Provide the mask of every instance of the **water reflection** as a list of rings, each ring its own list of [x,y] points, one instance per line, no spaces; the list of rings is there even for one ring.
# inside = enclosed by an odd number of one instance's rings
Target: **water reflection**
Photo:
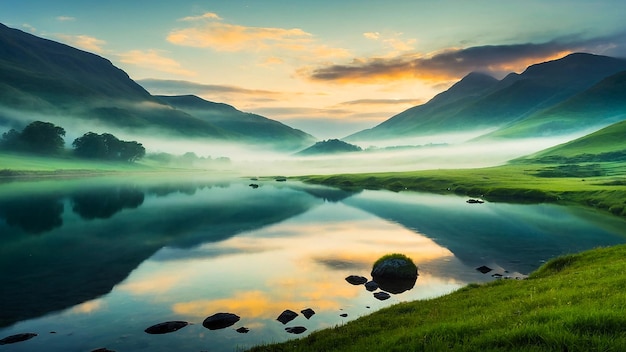
[[[20,184],[0,185],[0,279],[4,283],[0,295],[0,337],[30,330],[41,335],[16,346],[14,350],[92,350],[99,348],[142,351],[205,350],[229,351],[247,346],[293,338],[275,318],[284,310],[314,309],[318,313],[309,320],[301,315],[287,326],[304,325],[309,332],[349,320],[396,302],[439,296],[469,283],[494,279],[475,270],[477,266],[491,263],[527,273],[546,259],[566,252],[625,242],[626,228],[621,220],[556,206],[495,204],[468,205],[463,198],[373,191],[350,192],[289,182],[259,181],[259,188],[250,188],[247,180],[208,180],[200,177],[192,180],[130,179],[96,179]],[[353,274],[369,277],[375,259],[392,252],[406,253],[418,266],[420,275],[414,287],[383,302],[376,300],[364,287],[347,284],[343,278]],[[216,312],[233,312],[242,318],[231,330],[207,331],[200,322]],[[143,332],[150,325],[169,320],[184,320],[195,324],[158,339]],[[53,209],[42,220],[34,209]],[[251,329],[249,334],[238,334],[233,330],[241,326]],[[24,199],[37,199],[48,206],[30,205]],[[28,217],[40,227],[13,219]]]
[[[9,226],[21,228],[25,232],[31,234],[40,234],[50,231],[63,225],[63,221],[61,216],[64,210],[64,206],[59,197],[52,195],[43,196],[28,198],[17,198],[0,200],[0,218],[4,218],[6,222]]]

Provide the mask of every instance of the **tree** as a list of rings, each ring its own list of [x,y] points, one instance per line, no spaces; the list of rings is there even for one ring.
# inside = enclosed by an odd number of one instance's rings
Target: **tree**
[[[28,125],[20,132],[14,129],[3,134],[0,143],[0,147],[7,150],[22,151],[44,154],[59,154],[64,148],[64,143],[65,129],[48,122],[36,121]]]
[[[50,122],[35,121],[24,128],[19,137],[26,151],[45,154],[58,154],[64,149],[64,141],[65,131],[62,127],[56,126]]]
[[[75,154],[80,157],[97,159],[127,161],[133,162],[145,156],[145,149],[142,144],[134,141],[129,142],[120,140],[112,134],[106,133],[100,135],[92,132],[89,132],[74,140],[73,145]]]

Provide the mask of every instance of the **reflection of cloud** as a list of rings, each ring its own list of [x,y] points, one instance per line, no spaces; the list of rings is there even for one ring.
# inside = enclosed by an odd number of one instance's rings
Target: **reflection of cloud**
[[[160,51],[154,50],[149,50],[145,51],[139,50],[132,50],[125,53],[119,54],[120,61],[125,63],[149,68],[164,72],[188,76],[193,76],[195,73],[182,67],[180,63],[170,58],[161,55]]]
[[[575,51],[600,51],[610,49],[617,43],[623,43],[624,39],[619,36],[615,36],[587,39],[574,37],[558,39],[543,43],[531,43],[504,45],[489,45],[464,48],[451,48],[431,55],[415,54],[396,55],[390,58],[369,58],[355,59],[349,64],[338,65],[334,64],[316,68],[308,73],[310,79],[321,81],[332,81],[342,83],[374,83],[392,79],[420,79],[434,82],[457,79],[472,71],[485,71],[498,75],[521,70],[533,63],[555,59]],[[366,36],[374,39],[377,33],[371,33]]]
[[[198,16],[190,16],[180,19],[180,21],[188,21],[209,20],[221,20],[221,17],[215,13],[208,12]]]
[[[57,20],[62,22],[75,21],[76,19],[75,17],[67,16],[60,16],[56,17]]]
[[[78,305],[74,306],[71,310],[72,313],[81,314],[89,314],[100,310],[104,307],[105,303],[102,299],[95,299],[97,300],[88,301]]]
[[[196,317],[204,317],[222,311],[232,312],[248,319],[259,318],[270,319],[275,318],[285,309],[299,310],[307,307],[312,303],[307,300],[289,300],[279,297],[269,297],[266,292],[258,291],[249,291],[245,292],[238,292],[229,298],[210,300],[199,300],[187,302],[175,303],[171,309],[177,314]],[[325,299],[315,301],[316,310],[331,310],[339,308],[339,304],[333,300],[332,293],[327,292]]]
[[[142,295],[153,294],[159,292],[166,292],[182,281],[184,281],[185,276],[179,274],[164,272],[156,272],[144,278],[140,278],[123,283],[118,288],[118,289],[129,292],[135,295]]]
[[[68,44],[82,49],[90,52],[99,53],[104,53],[104,49],[101,47],[106,44],[106,41],[98,39],[97,38],[85,35],[71,35],[58,34],[56,37]]]

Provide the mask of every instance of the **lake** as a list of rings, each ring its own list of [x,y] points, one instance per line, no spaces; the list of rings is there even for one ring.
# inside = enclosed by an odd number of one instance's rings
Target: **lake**
[[[239,351],[260,343],[278,342],[306,335],[315,330],[339,325],[398,302],[430,298],[446,294],[469,283],[495,281],[494,273],[513,279],[523,277],[551,258],[563,254],[626,242],[626,221],[586,209],[545,204],[467,203],[465,197],[404,192],[370,191],[352,192],[291,181],[212,178],[203,175],[166,177],[139,175],[130,177],[98,177],[31,181],[4,181],[0,186],[0,338],[20,333],[37,333],[33,339],[0,347],[7,351],[91,351],[102,347],[115,351]],[[419,276],[413,287],[382,302],[362,286],[351,285],[344,279],[351,274],[369,277],[374,262],[383,255],[397,252],[410,256],[419,268]],[[242,318],[230,327],[212,331],[201,325],[205,318],[219,312],[234,313]],[[181,320],[192,324],[170,334],[153,335],[143,331],[156,323]],[[300,314],[286,325],[275,319],[287,308]],[[284,329],[299,326],[307,329],[300,335],[289,333]],[[299,311],[311,308],[317,313],[308,319]],[[494,270],[484,274],[475,269],[484,265]],[[240,327],[249,328],[249,333],[237,333]]]

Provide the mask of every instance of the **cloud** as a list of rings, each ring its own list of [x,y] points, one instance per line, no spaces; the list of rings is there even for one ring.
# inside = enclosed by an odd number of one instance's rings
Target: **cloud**
[[[186,28],[175,29],[169,32],[166,38],[170,43],[181,46],[200,48],[208,48],[222,52],[239,52],[246,51],[250,52],[273,51],[283,57],[289,54],[297,53],[301,54],[300,59],[307,58],[315,59],[337,57],[350,57],[349,51],[342,48],[334,48],[320,43],[315,39],[314,35],[299,28],[253,27],[223,22],[217,14],[207,13],[201,16],[187,17],[181,20],[188,22],[195,22]]]
[[[56,20],[63,22],[67,22],[74,21],[77,19],[75,17],[67,16],[59,16],[55,18],[57,19]]]
[[[315,81],[327,81],[341,83],[378,83],[391,80],[406,79],[416,79],[429,81],[434,83],[445,81],[455,80],[473,71],[487,72],[497,76],[501,76],[512,71],[519,71],[534,63],[559,58],[573,52],[582,51],[593,52],[615,50],[615,45],[623,48],[624,38],[616,35],[611,37],[587,39],[581,39],[574,36],[542,43],[529,43],[506,45],[489,45],[464,48],[451,48],[429,55],[415,53],[399,55],[389,58],[368,58],[354,59],[350,64],[336,64],[318,67],[307,72],[308,78]],[[620,41],[622,45],[615,43]]]
[[[367,33],[363,33],[363,36],[368,39],[375,40],[379,39],[380,37],[380,33],[376,32],[365,32]]]
[[[175,60],[161,55],[161,52],[157,50],[148,50],[144,51],[140,50],[133,50],[118,55],[121,62],[142,67],[148,67],[155,70],[163,72],[186,76],[194,76],[195,72],[184,68]]]
[[[202,84],[198,83],[180,80],[141,79],[136,81],[153,94],[173,94],[177,95],[192,94],[219,94],[228,93],[244,95],[248,95],[268,97],[275,97],[277,98],[283,95],[283,93],[275,91],[248,89],[234,86]]]
[[[298,28],[289,29],[265,27],[248,27],[218,22],[211,22],[201,26],[175,30],[169,33],[167,40],[172,43],[177,45],[204,48],[209,47],[219,51],[263,50],[275,45],[291,46],[304,43],[312,36]]]
[[[209,12],[208,12],[198,16],[190,16],[180,19],[180,21],[190,21],[209,20],[223,20],[220,16],[215,13]]]
[[[67,44],[87,51],[100,54],[105,52],[104,51],[103,47],[106,43],[106,41],[98,39],[94,37],[86,35],[73,35],[57,34],[55,36]]]
[[[394,105],[405,104],[416,105],[423,104],[425,100],[419,99],[360,99],[358,100],[349,101],[340,103],[339,105],[346,105],[350,106],[359,105]]]

